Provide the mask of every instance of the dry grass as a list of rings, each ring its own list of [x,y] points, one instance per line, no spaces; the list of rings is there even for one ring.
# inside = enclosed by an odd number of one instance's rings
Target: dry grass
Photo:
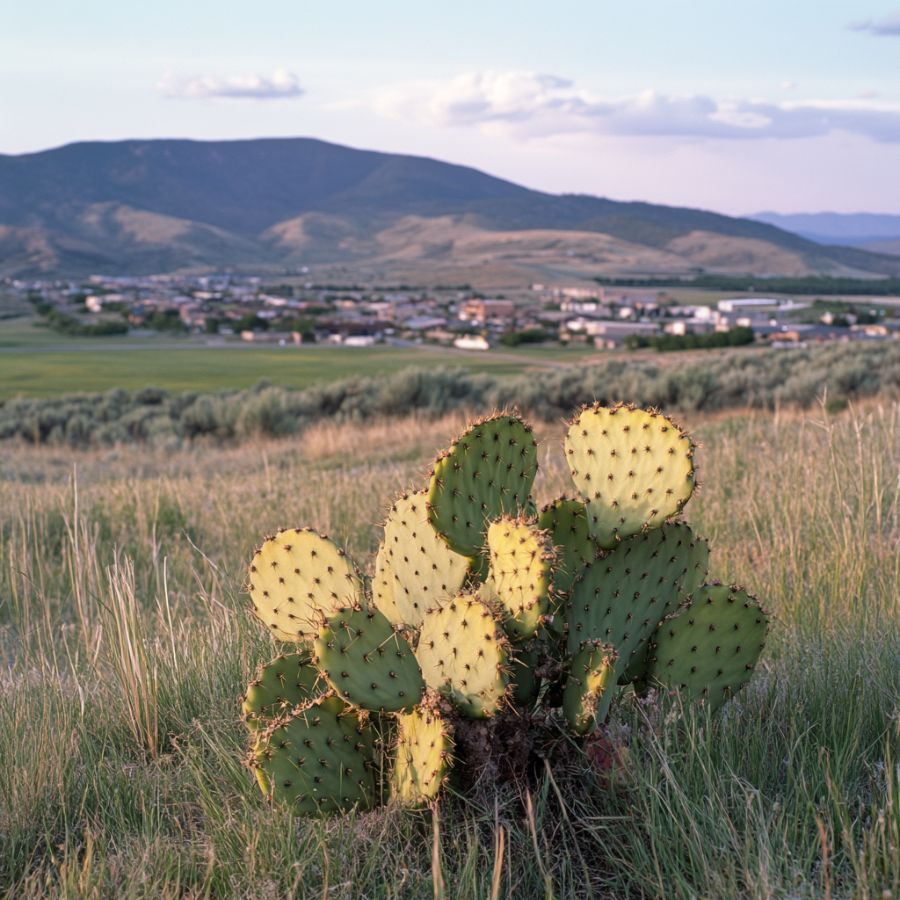
[[[243,740],[235,699],[256,663],[272,653],[265,636],[245,613],[244,568],[256,541],[280,525],[308,524],[331,533],[362,563],[370,565],[383,513],[398,490],[421,483],[434,451],[459,430],[460,419],[314,427],[295,440],[167,452],[129,448],[79,453],[49,449],[5,450],[0,491],[0,887],[11,896],[422,897],[445,896],[873,897],[900,893],[900,406],[877,402],[838,415],[729,414],[685,423],[699,436],[702,489],[687,509],[692,525],[711,538],[716,575],[749,584],[772,608],[776,619],[766,656],[751,686],[714,721],[662,707],[620,706],[613,715],[614,734],[631,746],[628,782],[605,789],[584,769],[553,766],[526,792],[503,787],[464,800],[450,797],[430,815],[390,809],[321,822],[293,821],[284,809],[268,809],[240,762]],[[545,500],[567,488],[557,425],[543,430],[538,500]]]

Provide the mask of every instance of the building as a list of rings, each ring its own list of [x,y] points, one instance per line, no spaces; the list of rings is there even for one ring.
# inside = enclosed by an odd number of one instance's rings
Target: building
[[[717,308],[721,313],[741,313],[745,314],[760,313],[773,313],[781,308],[783,301],[777,298],[731,298],[718,301]]]
[[[486,338],[480,335],[463,335],[454,340],[454,346],[459,349],[470,350],[478,350],[485,351],[491,348]]]
[[[490,320],[514,318],[516,309],[514,302],[506,300],[494,300],[468,299],[461,305],[458,316],[461,320],[473,322],[484,323]]]

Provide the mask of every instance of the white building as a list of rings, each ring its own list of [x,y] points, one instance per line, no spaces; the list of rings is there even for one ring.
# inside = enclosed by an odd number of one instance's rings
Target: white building
[[[453,343],[456,348],[467,350],[478,350],[485,351],[490,349],[490,345],[485,337],[478,335],[464,335],[457,338]]]

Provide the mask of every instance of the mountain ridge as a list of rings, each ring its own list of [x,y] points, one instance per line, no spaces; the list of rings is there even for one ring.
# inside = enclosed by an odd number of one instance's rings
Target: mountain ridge
[[[831,244],[877,250],[879,246],[900,243],[900,214],[888,214],[863,212],[853,213],[842,213],[828,212],[783,214],[766,211],[748,216],[753,220],[771,224],[821,244]]]
[[[142,273],[197,268],[276,268],[304,261],[391,268],[422,266],[439,261],[444,268],[491,266],[482,249],[499,235],[509,235],[508,263],[521,273],[585,277],[615,270],[640,271],[642,266],[678,274],[698,269],[755,274],[900,274],[900,259],[841,247],[825,247],[766,223],[695,209],[574,194],[557,195],[533,190],[475,169],[425,157],[356,149],[311,138],[262,138],[231,141],[174,139],[80,142],[30,154],[0,155],[0,274],[25,275]],[[397,227],[404,222],[425,222],[433,240],[418,258],[396,242]],[[293,230],[294,242],[273,239]],[[444,239],[434,230],[442,222]]]

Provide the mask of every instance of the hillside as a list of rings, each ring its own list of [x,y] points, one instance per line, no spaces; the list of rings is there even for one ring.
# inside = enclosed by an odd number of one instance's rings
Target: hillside
[[[428,271],[431,276],[467,272],[495,280],[640,272],[683,274],[703,267],[706,271],[785,275],[822,274],[900,274],[900,260],[851,248],[825,247],[768,224],[691,209],[622,202],[582,195],[554,195],[531,190],[472,169],[425,158],[352,149],[310,138],[211,142],[151,140],[79,143],[37,153],[0,157],[0,275],[31,275],[144,272],[230,267],[268,269],[337,263],[377,274]]]
[[[877,252],[897,254],[900,250],[900,215],[865,213],[812,213],[782,214],[770,212],[763,212],[751,216],[754,220],[773,225],[819,243],[864,248]]]

